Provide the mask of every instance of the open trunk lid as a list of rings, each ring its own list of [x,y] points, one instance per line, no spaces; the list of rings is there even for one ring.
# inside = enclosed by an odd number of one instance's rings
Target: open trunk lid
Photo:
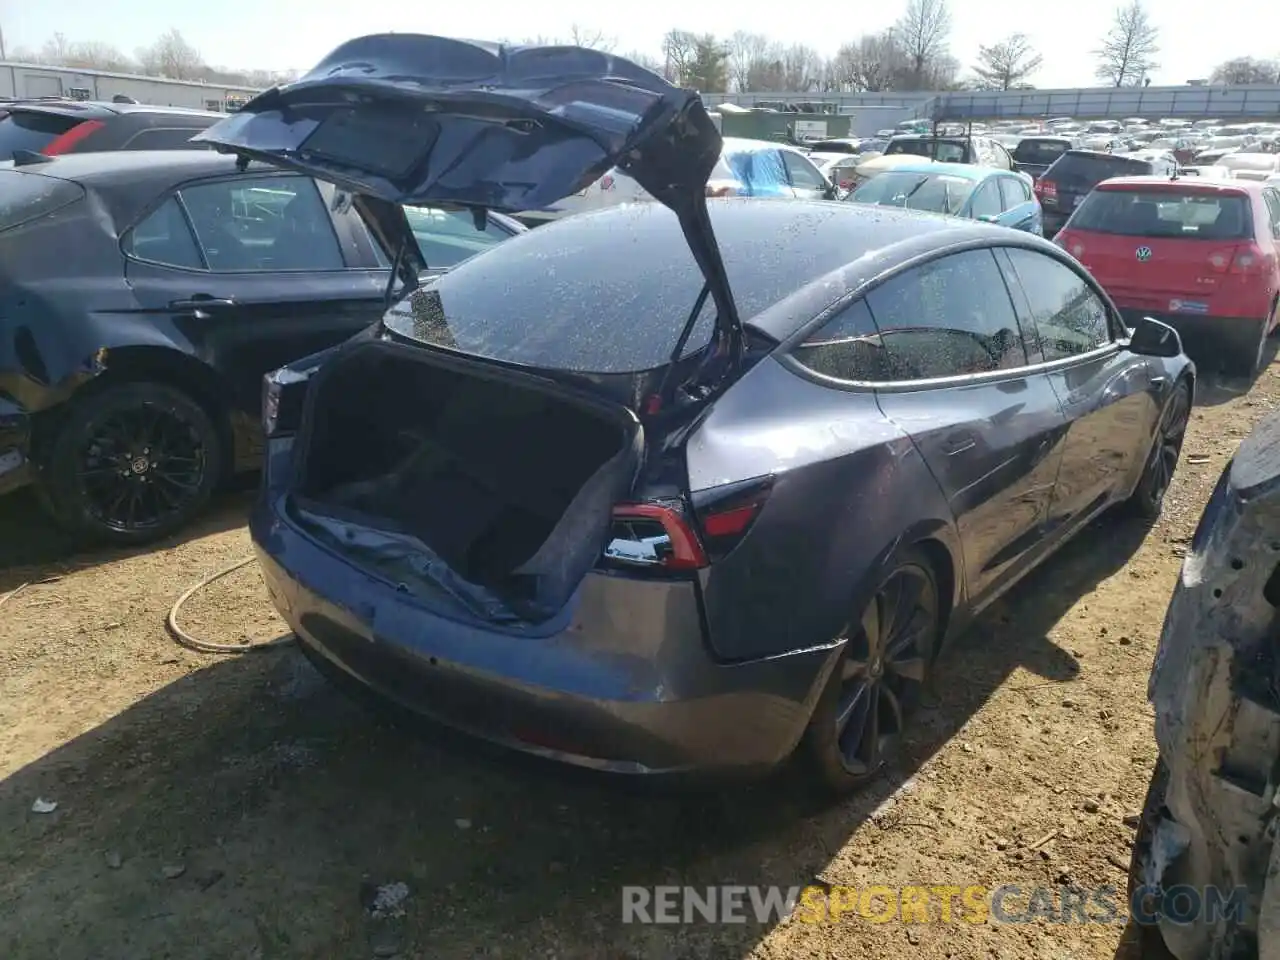
[[[448,203],[517,214],[545,208],[585,188],[616,165],[676,214],[717,309],[716,353],[736,358],[741,350],[741,327],[706,207],[705,185],[721,153],[721,137],[696,92],[675,87],[647,69],[604,52],[569,46],[523,47],[411,34],[361,36],[340,46],[298,81],[267,90],[192,139],[235,154],[313,175],[360,196],[380,233],[396,236],[410,256],[402,276],[413,287],[422,266],[402,213],[390,205]]]

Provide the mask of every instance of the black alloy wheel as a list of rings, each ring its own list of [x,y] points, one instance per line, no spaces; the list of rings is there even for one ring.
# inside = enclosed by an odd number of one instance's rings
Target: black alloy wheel
[[[1139,516],[1152,520],[1159,517],[1179,459],[1191,411],[1191,390],[1186,381],[1181,381],[1177,386],[1162,416],[1155,441],[1140,481],[1131,501],[1133,509]]]
[[[854,789],[874,777],[894,758],[907,723],[920,700],[941,629],[941,607],[936,579],[926,557],[913,553],[895,563],[862,613],[843,631],[844,651],[806,732],[809,751],[824,784],[840,793]]]
[[[122,545],[147,542],[167,534],[186,524],[206,506],[221,472],[223,459],[220,439],[208,415],[197,402],[174,388],[158,383],[128,383],[97,391],[74,403],[52,446],[45,483],[46,498],[56,520],[77,534],[100,541]]]

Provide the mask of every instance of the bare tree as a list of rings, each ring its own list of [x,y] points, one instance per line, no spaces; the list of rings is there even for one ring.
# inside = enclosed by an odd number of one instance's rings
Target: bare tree
[[[853,91],[880,92],[893,89],[896,81],[908,72],[905,55],[892,30],[878,34],[866,35],[841,47],[832,61],[832,69],[841,88]]]
[[[1008,90],[1021,83],[1038,70],[1043,62],[1043,57],[1035,51],[1024,34],[1016,33],[992,45],[979,45],[978,64],[973,68],[983,89]]]
[[[136,64],[128,56],[112,45],[99,41],[85,41],[72,44],[63,62],[68,66],[102,70],[126,71],[138,69]]]
[[[664,63],[663,75],[671,82],[687,82],[698,52],[699,37],[690,31],[671,29],[664,37],[662,44]]]
[[[806,91],[817,87],[824,60],[814,48],[801,44],[795,44],[780,51],[779,59],[780,63],[782,88],[789,91]]]
[[[174,79],[199,79],[205,69],[204,61],[198,51],[188,43],[177,29],[171,28],[159,37],[151,46],[139,49],[137,53],[138,60],[146,73]]]
[[[1280,83],[1280,61],[1258,59],[1246,56],[1231,59],[1217,66],[1211,76],[1211,82],[1217,84],[1263,84]]]
[[[71,51],[72,44],[63,32],[55,32],[42,46],[39,61],[52,64],[64,64]]]
[[[616,39],[607,35],[602,31],[584,27],[576,23],[571,25],[570,29],[569,44],[576,46],[605,51],[612,51],[616,44]]]
[[[1097,60],[1096,77],[1116,87],[1142,84],[1148,73],[1159,65],[1154,58],[1159,51],[1158,30],[1151,22],[1143,0],[1130,0],[1115,11],[1113,25],[1095,54]]]
[[[931,68],[942,58],[948,56],[951,25],[950,13],[946,0],[908,0],[907,7],[894,29],[894,35],[905,55],[908,69],[907,84],[911,89],[925,89],[931,77]]]
[[[729,53],[727,63],[728,76],[735,90],[742,92],[769,89],[758,85],[767,75],[771,66],[779,59],[772,43],[766,35],[737,30],[728,41]]]
[[[655,57],[648,53],[636,50],[623,54],[624,58],[661,76],[663,73],[663,64],[660,58]]]

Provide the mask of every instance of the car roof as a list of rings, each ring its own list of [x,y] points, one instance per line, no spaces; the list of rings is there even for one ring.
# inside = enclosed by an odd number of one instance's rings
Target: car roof
[[[1176,192],[1177,187],[1186,186],[1201,192],[1211,190],[1222,192],[1252,192],[1256,189],[1260,190],[1263,185],[1260,181],[1236,180],[1221,180],[1210,178],[1171,179],[1164,176],[1131,176],[1110,178],[1096,185],[1099,189],[1112,190],[1147,187],[1158,185],[1168,192]]]
[[[931,162],[926,160],[918,163],[909,163],[894,167],[885,173],[910,173],[948,175],[974,181],[979,181],[1003,173],[1010,173],[996,168],[977,165],[946,162]]]
[[[65,99],[36,99],[28,100],[0,101],[0,111],[11,112],[47,113],[68,116],[83,115],[87,118],[98,118],[114,114],[160,114],[168,116],[186,116],[204,118],[222,118],[223,114],[193,108],[134,103],[121,103],[101,101],[80,101]]]
[[[124,150],[65,154],[54,157],[45,162],[18,166],[14,169],[102,187],[118,181],[139,179],[141,174],[163,174],[171,171],[176,178],[235,171],[236,158],[209,150],[179,150],[133,151]],[[264,164],[252,164],[253,168],[266,171],[274,169]],[[141,179],[155,179],[151,176]]]
[[[967,242],[988,240],[996,244],[1039,244],[1057,256],[1057,250],[1048,241],[976,221],[853,203],[729,197],[708,202],[709,213],[743,321],[777,340],[783,339],[850,290],[909,259]],[[506,295],[531,310],[544,301],[575,302],[598,318],[637,309],[636,303],[617,303],[617,296],[599,278],[616,267],[621,243],[629,271],[641,270],[648,277],[654,306],[688,309],[703,281],[682,237],[677,216],[657,203],[615,205],[565,218],[525,233],[450,271],[440,282],[453,287],[488,287],[499,277]],[[556,284],[546,284],[548,266],[555,268]]]
[[[788,145],[780,142],[749,138],[729,137],[722,138],[723,148],[722,152],[744,153],[765,150],[774,150],[784,148],[790,149]]]

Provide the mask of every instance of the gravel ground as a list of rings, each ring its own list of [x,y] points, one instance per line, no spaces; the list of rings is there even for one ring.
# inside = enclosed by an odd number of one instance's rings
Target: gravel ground
[[[938,683],[898,769],[872,788],[834,807],[809,800],[788,771],[763,783],[679,794],[571,774],[427,731],[378,722],[320,681],[291,647],[234,657],[201,656],[174,646],[162,627],[167,607],[189,584],[249,553],[243,518],[249,494],[230,496],[195,533],[146,552],[69,555],[23,495],[0,504],[0,597],[26,583],[0,615],[0,937],[5,958],[539,957],[556,958],[1108,958],[1129,956],[1124,924],[873,923],[851,914],[838,922],[663,926],[620,923],[623,884],[1043,885],[1123,886],[1132,830],[1155,756],[1145,684],[1166,603],[1204,500],[1242,436],[1280,400],[1280,364],[1253,383],[1208,383],[1201,392],[1165,517],[1151,529],[1107,517],[995,606],[943,660]],[[263,640],[282,631],[250,566],[193,600],[186,624],[212,641]],[[31,811],[37,798],[58,804],[50,814]]]

